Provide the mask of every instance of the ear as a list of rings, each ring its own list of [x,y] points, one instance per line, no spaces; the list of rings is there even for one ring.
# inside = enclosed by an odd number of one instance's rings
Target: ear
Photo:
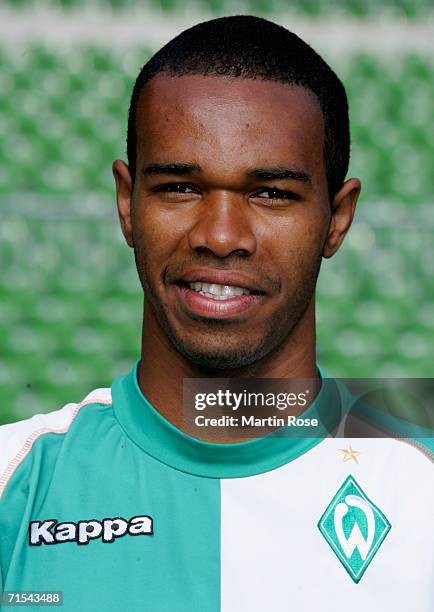
[[[128,245],[132,248],[134,244],[133,241],[131,217],[132,185],[132,180],[130,174],[128,165],[120,159],[113,162],[112,169],[116,185],[116,192],[117,206],[122,232]]]
[[[335,194],[331,205],[332,213],[328,233],[324,244],[323,253],[323,258],[330,258],[336,253],[343,241],[345,236],[351,225],[355,211],[357,201],[361,188],[361,184],[358,178],[352,178],[345,181],[341,189]]]

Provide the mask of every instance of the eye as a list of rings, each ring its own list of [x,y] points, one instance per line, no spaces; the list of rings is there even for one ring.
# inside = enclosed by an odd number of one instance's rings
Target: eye
[[[163,193],[177,193],[181,194],[188,193],[200,193],[198,189],[190,184],[186,183],[165,183],[167,184],[158,185],[152,188],[152,192]]]
[[[300,196],[291,191],[283,190],[276,188],[266,188],[251,195],[253,196],[251,197],[263,199],[273,202],[279,202],[283,200],[287,201],[290,200],[300,200]]]

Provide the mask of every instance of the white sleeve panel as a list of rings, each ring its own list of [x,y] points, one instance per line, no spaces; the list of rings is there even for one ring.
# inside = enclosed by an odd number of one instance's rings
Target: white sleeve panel
[[[111,388],[102,388],[91,391],[81,403],[68,403],[61,409],[44,414],[37,414],[28,419],[11,424],[0,426],[0,497],[14,472],[30,451],[34,442],[42,435],[48,433],[57,433],[62,434],[67,432],[78,412],[83,406],[94,403],[111,404]]]

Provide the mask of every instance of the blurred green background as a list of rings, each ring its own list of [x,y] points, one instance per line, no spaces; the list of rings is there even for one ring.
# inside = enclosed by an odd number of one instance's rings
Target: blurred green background
[[[118,48],[105,44],[78,43],[64,46],[42,39],[19,45],[0,44],[0,423],[21,419],[79,401],[94,387],[109,386],[114,377],[127,372],[139,354],[142,299],[132,251],[125,245],[117,221],[111,163],[117,157],[125,158],[126,117],[131,87],[141,66],[156,48],[136,43]],[[367,47],[335,56],[311,42],[342,78],[349,96],[352,137],[351,175],[362,178],[363,192],[352,229],[338,255],[323,263],[318,288],[318,360],[329,376],[370,377],[430,377],[434,358],[434,300],[433,287],[434,239],[433,172],[434,130],[433,111],[434,75],[433,54],[413,50],[381,55]],[[350,0],[340,3],[298,0],[290,5],[293,13],[314,19],[377,19],[406,19],[416,24],[432,17],[429,0],[390,2]],[[65,22],[86,6],[87,13],[110,7],[124,16],[140,4],[132,0],[93,1],[65,0],[61,3],[48,0],[37,4],[62,10]],[[287,11],[287,2],[254,0],[242,3],[243,11],[277,19]],[[187,2],[161,0],[146,6],[175,23]],[[188,6],[192,12],[207,9],[209,15],[228,14],[231,4],[222,0],[200,0]],[[0,10],[16,11],[17,20],[30,16],[36,2],[27,0],[1,2]]]

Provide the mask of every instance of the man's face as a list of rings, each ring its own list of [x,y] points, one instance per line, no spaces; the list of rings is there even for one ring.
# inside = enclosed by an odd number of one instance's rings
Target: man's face
[[[145,295],[145,317],[153,317],[178,351],[197,365],[223,370],[244,367],[270,354],[286,340],[312,301],[330,218],[323,150],[324,128],[322,112],[314,95],[304,88],[268,81],[192,75],[177,77],[158,75],[145,86],[138,105],[137,171],[132,199],[132,234],[137,267]]]

